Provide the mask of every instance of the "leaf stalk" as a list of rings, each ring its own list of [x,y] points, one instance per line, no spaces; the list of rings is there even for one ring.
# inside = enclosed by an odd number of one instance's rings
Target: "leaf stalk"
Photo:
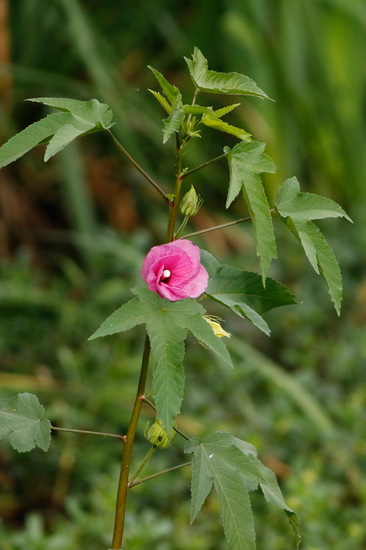
[[[107,130],[113,140],[115,144],[127,159],[143,176],[158,192],[164,199],[167,204],[171,206],[172,202],[167,195],[157,183],[147,173],[127,151],[117,139],[110,130]]]
[[[242,218],[236,220],[219,225],[209,228],[190,233],[181,237],[182,239],[191,238],[191,237],[207,233],[213,231],[226,228],[227,227],[241,223],[252,220],[250,216]]]
[[[119,439],[123,441],[124,442],[126,442],[126,436],[124,435],[115,434],[102,432],[87,430],[76,429],[51,426],[51,430],[66,432],[84,434],[94,435]]]

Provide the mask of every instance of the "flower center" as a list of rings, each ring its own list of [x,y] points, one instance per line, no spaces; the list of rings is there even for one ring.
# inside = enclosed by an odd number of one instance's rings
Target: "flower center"
[[[170,270],[166,269],[165,269],[162,274],[161,281],[166,281],[171,275],[171,274]]]

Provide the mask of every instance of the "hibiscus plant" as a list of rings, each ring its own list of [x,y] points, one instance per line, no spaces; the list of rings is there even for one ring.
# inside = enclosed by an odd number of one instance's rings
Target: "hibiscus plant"
[[[209,70],[207,61],[199,49],[195,48],[191,59],[186,59],[193,86],[193,101],[185,104],[180,90],[155,69],[150,67],[161,89],[159,92],[150,90],[167,115],[163,122],[163,140],[176,139],[175,188],[167,192],[133,159],[111,131],[113,114],[108,106],[94,99],[87,101],[59,98],[36,98],[30,100],[57,110],[17,134],[0,148],[0,168],[11,163],[39,144],[47,144],[44,160],[48,160],[76,138],[97,131],[106,131],[118,148],[160,195],[167,208],[167,234],[147,254],[142,266],[141,277],[132,291],[133,297],[106,319],[90,338],[98,338],[126,331],[137,325],[146,324],[146,335],[136,395],[126,433],[118,436],[124,443],[111,549],[118,550],[122,548],[127,495],[133,486],[148,479],[138,477],[155,449],[165,449],[174,443],[174,437],[186,438],[185,452],[189,458],[181,466],[191,465],[191,522],[195,519],[213,485],[217,494],[228,548],[232,550],[253,550],[255,546],[254,522],[248,494],[259,487],[268,503],[285,511],[295,534],[294,548],[300,544],[300,538],[296,513],[285,502],[274,473],[259,460],[254,445],[223,431],[191,438],[181,432],[177,419],[183,398],[185,341],[188,331],[206,348],[202,353],[213,353],[221,361],[233,367],[226,341],[230,349],[229,333],[222,328],[220,319],[206,313],[205,301],[217,303],[269,334],[269,328],[263,316],[265,312],[279,306],[294,304],[296,299],[285,286],[267,276],[272,260],[278,256],[272,218],[288,228],[303,249],[313,269],[324,276],[336,310],[339,315],[342,296],[341,274],[334,254],[314,220],[330,217],[349,217],[339,205],[327,198],[301,191],[297,179],[293,176],[279,187],[272,208],[268,201],[260,174],[275,172],[275,163],[264,152],[265,144],[254,140],[248,132],[224,121],[223,117],[237,107],[237,103],[216,110],[197,103],[198,94],[250,95],[265,101],[271,99],[248,77],[238,73],[222,73]],[[250,221],[253,226],[260,267],[259,274],[222,264],[212,255],[189,240],[206,230],[185,234],[186,222],[199,211],[202,201],[193,186],[185,187],[189,175],[215,162],[228,162],[229,178],[226,207],[241,195],[248,216],[205,231],[219,230],[235,223]],[[37,446],[46,451],[50,443],[51,432],[60,428],[52,426],[36,396],[23,393],[0,402],[0,437],[8,437],[12,446],[21,453]],[[193,168],[183,166],[183,154],[190,141],[199,136],[203,126],[234,136],[239,141],[233,148],[225,147],[221,155]],[[130,475],[131,457],[141,411],[144,404],[156,411],[156,421],[144,431],[151,448],[137,471]],[[147,374],[150,363],[152,370],[152,400],[146,398]]]

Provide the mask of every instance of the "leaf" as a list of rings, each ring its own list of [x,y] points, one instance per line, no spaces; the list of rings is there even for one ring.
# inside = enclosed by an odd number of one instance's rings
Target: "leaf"
[[[113,113],[107,104],[101,103],[96,99],[86,101],[64,98],[32,98],[27,100],[28,101],[40,103],[58,109],[62,111],[69,112],[75,116],[83,120],[91,123],[95,126],[100,126],[104,129],[108,129],[113,125],[112,123]]]
[[[154,96],[159,102],[166,112],[170,115],[172,110],[172,108],[170,104],[168,102],[165,97],[160,94],[160,93],[150,89],[148,91],[154,95]]]
[[[44,408],[39,402],[35,395],[27,393],[22,393],[15,397],[0,400],[0,439],[8,437],[13,448],[19,452],[28,452],[37,446],[46,451],[48,450],[51,438],[51,422],[46,418],[44,418]]]
[[[344,217],[350,221],[352,221],[341,207],[329,199],[308,193],[301,193],[297,178],[291,178],[280,187],[275,202],[275,206],[280,218],[301,244],[308,259],[316,273],[322,273],[326,280],[331,298],[334,304],[337,314],[340,315],[342,296],[342,278],[338,262],[333,251],[317,226],[310,220],[331,217]]]
[[[211,326],[203,319],[202,314],[199,314],[194,316],[180,316],[178,320],[179,324],[190,331],[196,339],[202,343],[230,366],[234,368],[233,364],[228,351],[223,341],[218,337],[214,333]]]
[[[328,285],[330,295],[335,307],[337,314],[340,315],[342,296],[342,277],[338,262],[333,251],[327,242],[325,238],[317,226],[310,221],[294,223],[301,243],[310,262],[314,260],[313,255],[315,253],[318,269],[324,276]]]
[[[240,103],[235,103],[237,104],[232,104],[215,111],[214,110],[214,114],[216,118],[220,118],[232,111],[241,105]]]
[[[264,288],[261,277],[256,273],[244,271],[232,266],[227,265],[223,265],[216,268],[215,272],[209,279],[208,285],[205,293],[208,297],[232,310],[236,314],[249,320],[268,335],[270,333],[268,326],[260,315],[265,312],[280,306],[286,305],[295,304],[296,302],[294,297],[285,286],[268,277]]]
[[[209,275],[209,280],[210,282],[210,278],[214,276],[218,268],[222,267],[221,266],[220,262],[210,253],[204,249],[200,249],[200,257],[201,263],[205,268],[207,271]]]
[[[290,524],[294,531],[298,549],[301,541],[301,536],[300,534],[297,514],[286,504],[281,491],[278,485],[277,479],[273,471],[272,471],[261,463],[259,468],[264,479],[264,482],[259,484],[267,501],[274,506],[283,510],[284,510],[288,517]]]
[[[179,89],[175,86],[169,83],[161,73],[149,65],[148,67],[153,73],[161,87],[166,97],[171,104],[173,104],[177,97],[181,95]]]
[[[303,221],[327,218],[330,217],[344,217],[352,223],[351,219],[343,209],[336,203],[330,199],[314,194],[300,192],[300,185],[296,177],[294,177],[285,181],[283,185],[279,188],[276,199],[276,207],[281,216],[286,217],[290,216],[293,221]]]
[[[276,166],[270,157],[262,152],[265,150],[265,144],[257,141],[253,141],[249,143],[238,143],[232,150],[228,147],[224,147],[224,152],[227,154],[231,176],[229,191],[227,199],[226,208],[228,208],[239,193],[244,185],[248,182],[253,186],[261,182],[260,175],[262,172],[273,173],[276,171]]]
[[[201,123],[207,126],[224,132],[235,136],[244,141],[251,141],[251,134],[242,129],[231,125],[221,120],[221,117],[230,112],[241,104],[233,104],[215,111],[211,108],[205,110],[201,119]]]
[[[185,349],[184,346],[184,341],[186,337],[186,330],[178,326],[171,311],[163,306],[160,310],[155,312],[151,316],[146,328],[149,336],[152,354],[156,362],[153,372],[153,394],[155,403],[157,410],[157,418],[162,421],[166,431],[171,429],[179,412],[183,398],[184,388],[184,372],[182,364]]]
[[[151,350],[156,363],[153,373],[153,390],[157,411],[157,416],[163,423],[166,430],[171,428],[179,411],[183,397],[184,385],[184,373],[182,365],[184,354],[184,342],[188,330],[228,364],[233,365],[226,347],[214,334],[211,328],[202,316],[207,311],[193,299],[185,299],[172,302],[159,296],[145,287],[138,287],[133,290],[136,296],[109,316],[89,339],[93,339],[125,331],[137,325],[145,323],[151,346]]]
[[[235,470],[229,471],[216,459],[212,461],[212,467],[214,471],[214,486],[219,498],[223,526],[228,545],[230,550],[256,550],[255,538],[254,521],[248,492],[240,487],[240,475]]]
[[[197,89],[205,92],[212,93],[238,95],[249,95],[258,97],[262,99],[270,99],[267,94],[260,89],[253,80],[246,76],[236,72],[226,73],[216,72],[208,69],[208,65],[207,61],[199,49],[195,46],[192,59],[185,58],[188,66],[191,78]]]
[[[265,284],[266,275],[272,259],[277,257],[277,252],[270,209],[261,180],[260,173],[265,172],[274,173],[276,168],[271,158],[263,153],[266,144],[254,141],[249,143],[243,142],[239,143],[232,149],[225,147],[224,150],[229,164],[230,176],[229,190],[226,205],[227,209],[241,190],[249,210],[253,222],[256,238],[257,250],[257,254],[260,258],[263,284]]]
[[[152,295],[158,299],[150,303],[142,301],[137,296],[112,313],[89,338],[91,340],[101,337],[103,337],[117,333],[126,331],[140,324],[146,323],[149,313],[156,310],[156,309],[160,304],[158,295]]]
[[[251,134],[240,128],[229,124],[221,119],[211,115],[212,114],[204,114],[201,119],[201,121],[204,125],[226,133],[233,135],[241,140],[248,142],[251,138]]]
[[[212,113],[214,108],[210,107],[202,106],[195,104],[193,105],[183,105],[183,107],[185,114],[200,115],[206,113]]]
[[[247,488],[243,474],[248,473],[248,477],[252,480],[253,475],[251,465],[247,473],[245,462],[249,456],[244,456],[231,440],[229,434],[219,432],[205,437],[201,441],[195,437],[195,447],[190,440],[186,445],[185,452],[195,452],[192,461],[192,481],[191,488],[192,496],[191,521],[193,521],[204,502],[211,488],[213,481],[219,500],[224,530],[230,550],[255,550],[255,542],[254,523]],[[237,452],[243,460],[240,464],[237,460]],[[259,477],[256,484],[251,483],[251,486],[258,485]]]
[[[102,129],[106,129],[112,126],[112,112],[106,104],[99,103],[96,99],[89,101],[81,101],[62,98],[35,98],[28,101],[42,103],[59,109],[63,112],[51,114],[29,126],[14,136],[0,148],[0,168],[5,166],[18,159],[37,145],[51,141],[45,153],[45,161],[61,150],[75,138]]]
[[[161,95],[154,92],[152,92],[169,114],[169,117],[163,121],[164,125],[163,130],[163,143],[166,143],[173,134],[179,131],[182,122],[185,115],[185,112],[183,106],[181,93],[177,87],[169,83],[161,73],[149,65],[150,70],[152,71],[159,83],[169,103],[167,103]],[[168,106],[170,102],[171,106]]]
[[[185,453],[193,453],[191,492],[192,496],[191,509],[191,522],[195,519],[210,491],[213,483],[218,495],[225,534],[230,550],[255,550],[255,539],[254,524],[249,497],[249,492],[255,490],[260,486],[267,501],[273,505],[285,511],[295,532],[299,544],[300,538],[297,522],[297,517],[294,511],[286,505],[274,474],[258,460],[255,448],[250,444],[232,436],[226,432],[216,432],[201,439],[196,437],[188,441],[185,446]]]
[[[192,438],[187,443],[185,447],[185,453],[195,452],[194,460],[193,458],[192,463],[191,495],[191,510],[190,523],[192,524],[211,490],[214,478],[211,469],[207,453],[203,452],[201,447],[199,438]],[[195,447],[197,447],[196,452],[195,451]]]
[[[82,120],[77,119],[74,117],[70,124],[66,124],[57,130],[54,135],[50,140],[45,153],[44,157],[44,161],[47,162],[50,158],[63,149],[71,142],[78,137],[86,134],[93,128],[92,124]]]
[[[163,143],[166,143],[173,134],[179,131],[182,122],[185,115],[182,104],[182,98],[180,94],[174,99],[172,106],[171,113],[168,118],[163,121],[164,125],[163,132]]]
[[[1,168],[13,162],[38,145],[49,140],[63,125],[70,123],[71,117],[70,113],[53,113],[38,121],[32,124],[11,138],[4,144],[0,148],[0,168]]]

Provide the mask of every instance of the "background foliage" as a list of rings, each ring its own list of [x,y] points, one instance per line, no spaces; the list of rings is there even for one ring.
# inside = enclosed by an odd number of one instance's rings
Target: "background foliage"
[[[269,199],[287,177],[298,176],[303,189],[333,198],[351,214],[355,226],[335,220],[323,230],[339,258],[344,277],[345,296],[341,319],[336,317],[323,282],[315,276],[290,237],[278,235],[289,252],[273,264],[271,275],[289,285],[303,303],[265,316],[272,330],[271,339],[232,317],[224,326],[236,336],[229,342],[236,367],[233,372],[219,361],[202,362],[205,356],[191,340],[186,370],[186,397],[179,426],[194,436],[224,428],[256,445],[264,462],[276,472],[288,504],[300,514],[304,549],[358,550],[365,542],[365,435],[366,385],[364,380],[366,300],[365,255],[365,102],[366,8],[363,0],[248,0],[133,3],[113,6],[99,0],[3,0],[0,4],[1,32],[0,57],[0,138],[2,142],[46,112],[41,105],[22,103],[27,97],[63,96],[86,100],[94,97],[109,104],[116,116],[118,138],[168,191],[173,181],[173,145],[162,143],[161,120],[163,115],[147,88],[155,88],[154,77],[146,65],[155,67],[190,96],[190,85],[183,59],[197,44],[215,70],[245,72],[277,102],[271,103],[249,98],[233,113],[259,141],[264,141],[279,170],[265,178]],[[124,433],[134,392],[143,339],[139,327],[124,336],[86,342],[108,313],[131,298],[130,288],[136,285],[145,251],[161,239],[163,228],[160,199],[115,152],[109,137],[97,134],[68,147],[61,155],[44,164],[42,147],[0,172],[1,331],[0,340],[0,398],[28,390],[37,394],[55,425]],[[98,549],[109,544],[120,454],[119,442],[68,434],[56,436],[47,455],[39,450],[20,456],[3,443],[0,448],[0,550],[82,548]],[[131,493],[128,526],[129,547],[138,549],[153,544],[157,550],[222,549],[225,540],[217,521],[218,503],[212,496],[193,525],[189,528],[189,472],[183,472],[136,487]],[[202,171],[190,181],[206,199],[205,206],[193,220],[192,231],[229,220],[222,209],[228,177],[226,163]],[[235,227],[196,242],[224,261],[245,269],[258,269],[252,232],[248,227]],[[290,532],[285,520],[259,500],[254,502],[258,548],[288,549]],[[216,131],[214,143],[196,141],[187,152],[187,163],[198,164],[236,143],[225,135],[220,142]],[[183,444],[155,454],[150,468],[169,466],[184,460]],[[146,447],[141,433],[137,448],[143,457]]]

